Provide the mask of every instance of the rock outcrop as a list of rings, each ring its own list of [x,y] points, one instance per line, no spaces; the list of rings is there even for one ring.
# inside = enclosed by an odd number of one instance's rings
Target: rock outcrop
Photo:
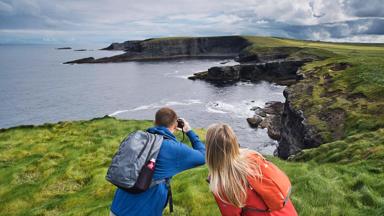
[[[84,62],[84,59],[65,62],[69,64],[79,63],[103,63],[114,62],[137,61],[159,60],[163,60],[179,58],[236,58],[242,50],[249,45],[248,41],[242,37],[238,36],[223,36],[221,37],[197,37],[150,39],[139,41],[128,41],[121,43],[114,43],[102,50],[122,50],[126,52],[119,55],[97,59],[89,60],[88,62]]]
[[[79,64],[83,63],[87,63],[91,62],[95,60],[95,58],[91,57],[86,57],[88,58],[84,58],[73,61],[70,61],[63,64],[75,64],[75,63]]]
[[[259,107],[255,107],[250,110],[255,110],[255,114],[252,118],[248,118],[247,120],[250,125],[251,126],[255,127],[255,125],[252,125],[253,121],[261,119],[261,121],[258,121],[256,127],[265,128],[267,128],[267,133],[268,135],[271,139],[279,141],[281,137],[280,135],[281,129],[281,118],[283,110],[284,105],[282,102],[276,101],[270,101],[265,104],[264,108]]]
[[[282,61],[280,62],[275,62],[252,64],[241,64],[233,66],[229,66],[215,67],[209,68],[207,72],[196,73],[192,76],[188,78],[194,80],[198,79],[207,81],[215,83],[231,83],[239,81],[247,81],[256,82],[262,80],[274,82],[280,84],[288,84],[294,82],[301,79],[301,76],[297,74],[298,69],[305,63],[302,61]]]
[[[263,121],[263,118],[262,117],[258,115],[254,115],[253,117],[249,118],[247,118],[247,121],[250,126],[254,128],[257,128],[259,124]]]
[[[307,124],[304,116],[302,110],[296,110],[291,103],[290,96],[289,88],[284,90],[284,95],[286,99],[283,112],[281,116],[281,127],[279,144],[276,153],[280,158],[287,159],[291,155],[295,154],[303,149],[317,147],[323,143],[321,136],[317,133],[316,129],[312,126]]]
[[[55,49],[59,50],[69,50],[73,48],[70,47],[60,47]]]

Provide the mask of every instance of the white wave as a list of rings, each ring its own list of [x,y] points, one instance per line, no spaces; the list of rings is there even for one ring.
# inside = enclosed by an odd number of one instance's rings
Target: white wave
[[[207,112],[211,113],[215,113],[226,114],[227,112],[220,110],[215,109],[211,107],[207,107]]]
[[[109,116],[115,116],[122,113],[128,112],[131,110],[120,110],[116,111],[108,115]]]
[[[156,107],[156,105],[152,104],[150,105],[146,105],[140,106],[130,110],[130,111],[134,111],[145,110],[150,109]]]
[[[241,82],[237,83],[237,86],[253,86],[256,84],[249,82]]]
[[[210,102],[206,104],[206,111],[212,113],[223,113],[221,114],[227,113],[233,116],[241,118],[251,117],[254,113],[251,109],[252,107],[257,106],[262,106],[264,103],[262,101],[248,100],[243,100],[241,101],[237,101],[229,103],[221,101],[216,101]]]
[[[178,70],[174,70],[176,71],[165,73],[164,75],[167,77],[173,76],[178,74],[180,72]]]
[[[188,77],[192,76],[190,75],[178,75],[180,76],[175,76],[173,77],[184,79],[188,79]]]
[[[188,79],[189,76],[191,76],[191,74],[183,74],[185,75],[180,74],[180,71],[176,70],[173,72],[165,73],[164,76],[167,77],[171,77],[184,79]]]
[[[170,101],[165,103],[165,106],[179,106],[196,104],[200,104],[203,103],[199,100],[195,99],[190,99],[188,100],[184,100],[184,102],[174,101]]]
[[[158,103],[154,103],[146,105],[142,105],[131,109],[119,110],[108,115],[111,116],[116,116],[123,113],[130,112],[146,110],[155,109],[160,108],[166,106],[186,106],[195,104],[199,104],[203,103],[199,100],[195,99],[185,99],[187,100],[179,101],[162,101]]]

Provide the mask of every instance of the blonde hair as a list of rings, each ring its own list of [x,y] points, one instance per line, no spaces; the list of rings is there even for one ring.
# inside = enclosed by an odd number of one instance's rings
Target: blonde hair
[[[257,164],[251,160],[248,160],[246,156],[250,153],[254,153],[258,154],[260,153],[245,149],[240,149],[236,135],[229,125],[221,123],[212,125],[208,128],[206,138],[206,162],[208,166],[210,178],[210,189],[219,199],[226,203],[229,203],[237,207],[244,207],[247,197],[247,190],[248,186],[247,177],[261,177],[261,173]]]

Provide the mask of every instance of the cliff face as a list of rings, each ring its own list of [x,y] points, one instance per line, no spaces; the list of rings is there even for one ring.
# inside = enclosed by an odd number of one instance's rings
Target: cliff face
[[[247,81],[256,82],[262,80],[274,82],[283,84],[289,81],[298,81],[301,77],[296,73],[299,67],[300,67],[305,63],[302,61],[282,61],[280,62],[271,62],[259,64],[241,64],[233,66],[213,67],[209,68],[207,72],[197,73],[190,77],[191,80],[198,79],[205,80],[210,82],[219,83],[230,83],[240,81]]]
[[[279,144],[276,152],[279,157],[286,159],[291,155],[293,155],[303,149],[312,148],[317,147],[323,143],[323,141],[321,137],[313,126],[307,124],[304,116],[302,110],[297,110],[292,106],[290,98],[290,92],[289,87],[284,90],[284,95],[286,99],[284,105],[284,109],[281,118],[281,127]]]
[[[248,41],[242,37],[238,36],[225,36],[221,37],[205,37],[183,38],[174,38],[150,39],[139,41],[128,41],[121,43],[114,43],[102,50],[124,50],[126,53],[120,55],[92,60],[87,62],[75,60],[65,63],[100,63],[115,62],[134,61],[157,60],[163,60],[177,58],[207,58],[211,57],[228,58],[233,58],[237,57],[241,50],[242,50],[249,45]]]
[[[240,81],[247,81],[256,82],[262,80],[264,80],[284,85],[295,84],[303,78],[299,69],[306,61],[273,61],[275,62],[259,63],[253,63],[241,64],[233,66],[213,67],[208,69],[208,71],[194,74],[190,79],[198,79],[203,80],[217,84],[228,83],[234,83]],[[284,92],[285,99],[284,108],[282,113],[277,113],[282,117],[270,123],[271,128],[275,128],[279,138],[279,144],[275,154],[281,158],[286,159],[291,155],[295,154],[303,149],[312,148],[317,147],[324,142],[318,132],[313,126],[308,124],[301,110],[297,110],[292,106],[291,102],[293,94],[302,94],[304,93],[297,90],[301,88],[296,88],[293,90],[289,87],[287,87]],[[273,131],[269,129],[268,132]]]

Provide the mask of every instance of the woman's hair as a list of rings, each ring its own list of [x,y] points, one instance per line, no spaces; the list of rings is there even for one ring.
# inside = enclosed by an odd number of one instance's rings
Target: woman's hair
[[[247,160],[248,153],[258,153],[250,150],[240,149],[236,136],[230,126],[226,124],[221,123],[212,125],[208,128],[206,138],[206,161],[208,166],[210,178],[210,189],[216,196],[224,202],[231,204],[238,207],[244,207],[246,201],[248,184],[247,177],[261,177],[261,173],[257,164],[251,160]]]

